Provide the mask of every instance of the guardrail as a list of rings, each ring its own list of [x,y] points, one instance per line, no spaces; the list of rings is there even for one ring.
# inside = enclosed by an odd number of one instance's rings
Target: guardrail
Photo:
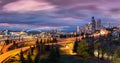
[[[5,53],[6,53],[11,46],[13,46],[13,43],[11,43],[9,44],[2,49],[2,52]],[[19,44],[27,42],[31,42],[32,40],[30,41],[26,41],[17,42],[15,43]]]

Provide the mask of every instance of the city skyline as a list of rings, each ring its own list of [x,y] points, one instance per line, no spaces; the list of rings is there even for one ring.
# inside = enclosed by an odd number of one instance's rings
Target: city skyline
[[[0,0],[0,29],[4,29],[8,28],[9,29],[14,29],[16,30],[21,29],[19,30],[26,29],[60,29],[62,30],[67,29],[76,28],[76,26],[83,26],[88,23],[91,22],[91,17],[94,16],[96,21],[101,18],[102,24],[107,24],[105,23],[109,22],[113,25],[118,25],[120,21],[119,22],[120,16],[119,17],[120,10],[118,4],[119,4],[119,0],[105,0],[107,1],[101,0],[80,0],[82,1],[74,0],[65,0],[67,1],[61,0],[42,0],[9,0],[11,1],[4,0]]]
[[[0,63],[120,63],[120,9],[119,4],[120,6],[120,0],[0,0]]]

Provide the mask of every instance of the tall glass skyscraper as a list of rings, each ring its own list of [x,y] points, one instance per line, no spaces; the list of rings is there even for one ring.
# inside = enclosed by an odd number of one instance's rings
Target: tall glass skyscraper
[[[100,30],[102,27],[101,23],[101,19],[98,19],[97,24],[97,30]]]
[[[92,19],[92,27],[93,33],[96,29],[96,22],[93,16]]]

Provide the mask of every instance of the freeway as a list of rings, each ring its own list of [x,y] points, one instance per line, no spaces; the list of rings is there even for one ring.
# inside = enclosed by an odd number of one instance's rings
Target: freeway
[[[59,44],[65,44],[70,43],[74,41],[75,41],[76,38],[69,38],[65,39],[58,39],[59,42],[57,44],[61,45]],[[11,43],[9,44],[2,49],[2,52],[5,53],[6,53],[11,46],[13,46],[13,43]],[[17,44],[21,44],[27,42],[31,42],[33,40],[29,41],[24,41],[16,42]],[[45,44],[48,45],[52,45],[57,43],[48,43],[50,44]],[[64,42],[63,43],[63,41],[64,41]]]
[[[4,63],[4,61],[13,56],[20,53],[21,50],[24,51],[28,50],[30,47],[23,47],[21,48],[17,48],[19,49],[12,50],[1,55],[0,56],[0,63]]]
[[[5,54],[12,45],[13,47],[13,43],[11,43],[7,45],[2,49],[3,54],[4,52]],[[16,42],[17,44],[21,44],[27,42],[32,42],[30,41],[19,41],[21,42]]]
[[[1,52],[5,45],[5,42],[0,42],[0,54],[3,53]]]
[[[18,40],[20,38],[10,38],[12,39],[7,39],[10,40]],[[2,41],[8,40],[6,39],[0,39],[0,43]]]
[[[31,47],[28,46],[26,47],[24,47],[12,50],[5,53],[1,55],[0,56],[0,63],[3,63],[5,60],[10,58],[11,57],[12,57],[17,54],[20,53],[21,49],[23,50],[21,51],[25,51],[29,49]],[[66,39],[62,40],[64,39],[60,39],[60,42],[56,43],[49,43],[49,45],[53,45],[51,44],[55,45],[53,44],[59,44],[59,45],[73,42],[74,44],[74,40],[77,38],[68,38]],[[12,44],[10,45],[8,46],[10,47],[12,45],[14,45]],[[6,49],[8,49],[7,46]],[[20,42],[19,41],[19,43],[20,43]],[[46,45],[47,45],[47,44],[46,43]],[[4,52],[4,51],[3,50],[3,52]]]

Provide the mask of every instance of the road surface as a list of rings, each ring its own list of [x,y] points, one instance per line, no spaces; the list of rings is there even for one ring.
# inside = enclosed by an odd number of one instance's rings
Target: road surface
[[[29,49],[31,47],[26,46],[28,47],[23,47],[18,49],[12,50],[1,55],[0,56],[0,63],[4,63],[4,61],[13,56],[20,53],[21,49],[23,50],[21,51],[25,51]]]
[[[7,45],[2,49],[2,53],[4,53],[8,52],[8,50],[12,45],[13,47],[13,43],[11,43]],[[20,42],[16,42],[17,44],[21,44],[27,42],[32,42],[30,41],[22,41]]]
[[[3,63],[4,61],[17,54],[20,53],[21,49],[23,50],[21,51],[25,51],[29,49],[31,47],[28,46],[26,47],[24,47],[13,50],[7,52],[1,55],[0,56],[0,63]],[[61,39],[60,42],[56,43],[54,43],[55,44],[59,44],[59,45],[63,44],[70,43],[73,41],[73,43],[76,38],[68,38],[64,40]],[[49,43],[49,45],[52,45],[53,43]],[[10,44],[9,47],[12,45],[14,44]],[[7,46],[6,49],[8,49]],[[3,52],[4,52],[4,51],[3,50]]]

